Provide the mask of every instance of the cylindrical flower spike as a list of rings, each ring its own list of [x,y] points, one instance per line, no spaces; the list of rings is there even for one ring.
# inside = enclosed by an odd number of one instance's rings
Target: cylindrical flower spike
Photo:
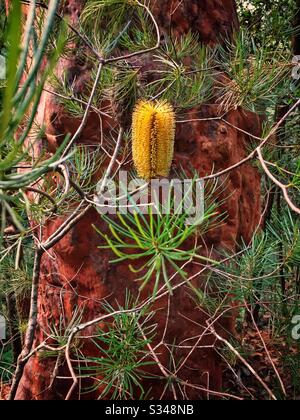
[[[157,176],[162,176],[167,177],[169,174],[174,153],[175,127],[175,113],[172,106],[166,102],[155,102],[142,100],[137,105],[133,113],[132,136],[132,146],[133,160],[139,177],[148,180]]]

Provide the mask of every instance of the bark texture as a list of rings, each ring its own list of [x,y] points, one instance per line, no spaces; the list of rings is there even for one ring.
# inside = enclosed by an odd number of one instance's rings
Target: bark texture
[[[101,230],[105,229],[97,212],[92,209],[77,226],[52,250],[43,257],[39,293],[39,315],[35,346],[42,342],[51,325],[58,326],[62,317],[67,324],[72,318],[75,308],[83,310],[83,322],[100,316],[102,309],[100,302],[105,298],[113,307],[124,302],[124,290],[128,289],[137,296],[139,285],[135,282],[126,262],[118,265],[110,265],[112,254],[96,249],[101,240],[91,225],[96,224]],[[155,302],[152,309],[157,309],[155,320],[157,324],[157,343],[165,335],[165,345],[157,349],[161,363],[167,368],[176,369],[171,363],[178,363],[187,357],[187,361],[177,374],[183,382],[216,391],[222,390],[222,367],[221,358],[214,349],[215,338],[205,331],[208,316],[205,310],[197,307],[188,287],[182,287],[175,292],[168,311],[168,297],[163,298]],[[201,175],[226,168],[238,162],[247,155],[249,138],[242,132],[220,121],[212,121],[178,124],[176,136],[176,152],[174,167],[181,165],[188,169],[191,164]],[[248,163],[226,175],[226,200],[220,210],[228,212],[228,217],[221,227],[211,232],[206,239],[208,247],[214,246],[212,257],[218,258],[217,250],[224,247],[234,251],[240,238],[249,241],[260,220],[260,177],[256,169]],[[204,43],[214,43],[232,32],[238,25],[234,0],[228,0],[165,0],[152,0],[154,14],[163,30],[168,33],[171,25],[178,36],[191,30],[197,32]],[[64,399],[70,386],[70,380],[52,378],[54,371],[61,377],[69,374],[64,362],[55,367],[55,359],[44,359],[37,356],[30,358],[17,393],[17,399]],[[68,116],[52,94],[45,93],[41,102],[38,119],[46,125],[46,133],[50,150],[54,150],[65,133],[74,133],[80,121]],[[226,118],[233,125],[258,135],[261,128],[258,116],[237,109],[228,114]],[[79,91],[84,86],[89,74],[85,67],[78,64],[75,57],[73,61],[61,59],[57,73],[65,71],[75,75]],[[80,138],[80,143],[87,145],[99,142],[99,117],[91,112],[88,123]],[[233,309],[214,326],[219,333],[227,337],[234,332],[235,318]],[[145,380],[144,386],[153,398],[160,398],[166,385],[166,379]],[[65,2],[64,13],[69,15],[71,22],[76,23],[83,2],[71,0]],[[187,118],[200,117],[215,117],[219,108],[213,104],[191,111]],[[206,392],[186,386],[184,395],[192,400],[208,396]],[[58,218],[48,223],[44,230],[44,239],[53,233],[64,219]],[[96,355],[95,348],[86,341],[81,350],[86,355]],[[206,276],[197,276],[193,281],[195,286],[205,288]],[[199,265],[189,264],[189,276],[199,272]],[[153,365],[148,371],[161,378],[163,373]],[[141,293],[145,298],[153,288],[153,283]],[[194,346],[202,332],[203,337],[192,354],[190,346]],[[168,388],[163,398],[173,398],[172,390]],[[102,122],[105,131],[112,123],[104,118]],[[83,333],[90,336],[95,330],[90,328]],[[185,397],[176,385],[178,398]],[[172,357],[168,350],[172,347]]]

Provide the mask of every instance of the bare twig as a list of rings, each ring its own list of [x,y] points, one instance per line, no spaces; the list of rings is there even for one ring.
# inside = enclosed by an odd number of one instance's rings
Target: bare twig
[[[268,393],[268,394],[272,400],[277,400],[276,396],[273,393],[268,386],[260,377],[252,367],[240,354],[231,344],[231,343],[219,335],[211,325],[210,330],[213,334],[214,334],[216,338],[227,346],[243,363],[252,374],[260,383]]]

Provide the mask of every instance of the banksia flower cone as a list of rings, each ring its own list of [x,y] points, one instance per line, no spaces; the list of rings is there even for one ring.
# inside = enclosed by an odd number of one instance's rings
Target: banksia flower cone
[[[137,105],[133,113],[132,136],[132,146],[133,160],[139,177],[148,180],[157,176],[163,176],[167,177],[169,174],[174,153],[175,125],[175,113],[172,106],[165,102],[140,101]]]

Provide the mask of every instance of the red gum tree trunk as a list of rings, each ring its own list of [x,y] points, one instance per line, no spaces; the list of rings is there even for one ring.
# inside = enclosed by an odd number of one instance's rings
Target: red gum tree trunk
[[[45,333],[53,323],[58,326],[62,314],[67,324],[77,307],[83,310],[83,321],[92,320],[102,313],[101,300],[105,298],[112,306],[117,301],[122,305],[126,288],[134,295],[138,295],[138,285],[128,267],[128,262],[112,266],[109,262],[113,254],[97,249],[100,239],[92,227],[92,223],[105,230],[97,212],[92,210],[42,259],[39,293],[39,315],[34,347],[45,339]],[[207,121],[177,125],[175,165],[193,165],[200,175],[226,168],[246,157],[248,139],[245,134],[219,121]],[[170,24],[177,37],[191,30],[198,33],[202,42],[212,44],[230,34],[238,27],[235,2],[231,0],[152,0],[152,8],[163,33],[169,33]],[[225,247],[234,251],[237,241],[242,237],[248,242],[260,220],[260,176],[250,164],[246,164],[228,174],[227,198],[221,209],[229,214],[226,222],[206,238],[207,244],[216,248]],[[163,297],[152,306],[158,311],[155,318],[158,343],[165,334],[164,344],[157,351],[161,363],[167,370],[173,363],[166,345],[179,344],[192,337],[198,337],[204,332],[208,316],[204,310],[197,308],[188,288],[183,286],[175,292],[168,311],[168,297]],[[173,359],[177,362],[187,357],[187,361],[178,374],[182,381],[212,390],[219,391],[222,385],[222,365],[220,357],[214,349],[215,339],[212,335],[205,333],[197,348],[189,358],[190,348],[173,347]],[[17,393],[17,399],[64,399],[70,387],[70,380],[55,379],[50,389],[55,364],[55,359],[42,359],[37,356],[31,358],[27,365]],[[74,133],[80,122],[68,115],[50,94],[45,93],[41,102],[39,112],[39,123],[44,123],[50,148],[54,149],[65,133]],[[226,117],[230,123],[254,134],[260,135],[260,120],[252,114],[237,110],[229,113]],[[85,69],[81,67],[74,61],[61,59],[57,73],[76,71],[79,90],[90,76]],[[99,142],[99,119],[92,113],[79,142],[85,144]],[[234,314],[232,310],[215,325],[216,331],[226,336],[234,332]],[[71,0],[66,2],[63,11],[74,25],[77,21],[82,7],[81,1]],[[150,395],[154,398],[160,398],[167,381],[160,379],[144,381],[145,390],[152,388]],[[218,107],[213,104],[197,109],[199,117],[212,117],[218,115]],[[64,219],[58,218],[44,226],[44,240],[53,233]],[[187,398],[198,399],[207,395],[198,389],[186,387]],[[85,355],[95,355],[95,349],[86,341],[82,350]],[[199,288],[205,283],[205,276],[196,276],[192,283]],[[199,266],[190,263],[187,270],[190,276],[199,271]],[[64,363],[58,369],[58,376],[69,375]],[[146,297],[153,288],[151,284],[143,291],[141,299]],[[160,370],[154,366],[150,368],[151,374],[162,376]],[[173,393],[168,389],[163,398],[173,398]],[[83,333],[89,337],[96,329],[88,329]],[[108,122],[103,119],[103,129],[108,128]],[[191,347],[197,343],[195,339],[188,342]],[[178,398],[183,397],[177,388]],[[216,250],[211,257],[217,257]]]

